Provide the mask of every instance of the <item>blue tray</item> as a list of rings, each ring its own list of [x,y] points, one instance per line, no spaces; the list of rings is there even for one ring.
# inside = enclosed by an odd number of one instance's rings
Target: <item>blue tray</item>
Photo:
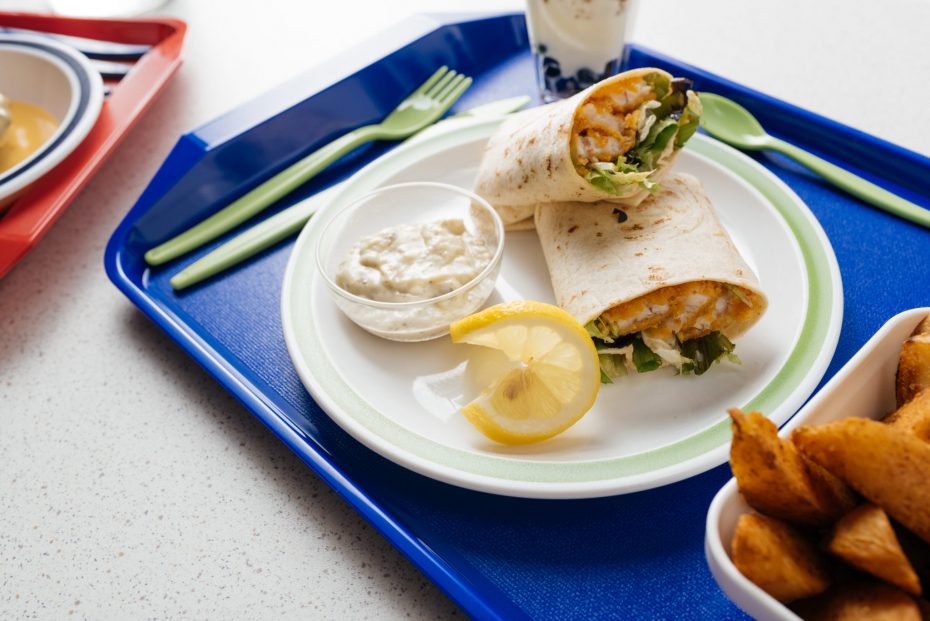
[[[332,63],[308,72],[181,138],[148,187],[110,239],[105,258],[107,272],[116,285],[471,616],[492,619],[739,618],[743,616],[716,587],[703,556],[704,519],[711,497],[731,475],[726,465],[668,487],[624,496],[580,501],[544,501],[506,498],[463,490],[416,475],[376,455],[343,432],[311,400],[294,371],[285,348],[279,316],[280,285],[293,241],[285,242],[219,278],[182,295],[174,295],[167,278],[220,243],[161,270],[146,270],[142,252],[184,229],[284,167],[349,129],[378,120],[438,65],[446,64],[475,77],[475,83],[456,107],[462,109],[499,98],[536,91],[522,14],[475,19],[419,16]],[[861,204],[779,157],[758,156],[757,160],[791,186],[817,215],[835,248],[845,285],[845,315],[840,343],[824,381],[833,375],[884,321],[901,310],[930,304],[930,232]],[[930,206],[926,176],[930,160],[645,49],[628,48],[625,66],[657,66],[694,79],[696,88],[728,95],[751,109],[772,132],[923,205]],[[374,145],[331,168],[278,206],[283,207],[337,182],[393,145]]]

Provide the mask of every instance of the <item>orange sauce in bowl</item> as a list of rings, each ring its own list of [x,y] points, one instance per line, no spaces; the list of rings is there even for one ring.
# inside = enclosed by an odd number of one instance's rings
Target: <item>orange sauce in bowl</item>
[[[51,114],[42,108],[31,103],[19,101],[8,101],[7,106],[9,110],[10,123],[6,130],[0,135],[0,174],[12,168],[30,156],[45,143],[55,132],[59,124],[58,120]]]

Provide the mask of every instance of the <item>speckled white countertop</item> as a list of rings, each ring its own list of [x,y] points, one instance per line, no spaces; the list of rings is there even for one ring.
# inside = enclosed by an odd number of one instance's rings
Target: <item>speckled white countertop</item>
[[[103,273],[102,254],[108,237],[167,155],[179,135],[417,11],[475,11],[520,8],[521,2],[476,0],[317,3],[269,0],[260,3],[172,0],[159,11],[189,22],[184,65],[149,111],[37,248],[0,283],[0,619],[223,618],[426,619],[460,617],[464,614],[114,288]],[[637,41],[930,156],[930,122],[923,110],[930,99],[930,61],[926,37],[930,6],[926,0],[875,2],[785,0],[778,2],[650,0],[643,2],[634,37]],[[0,0],[0,10],[46,9],[41,2]]]

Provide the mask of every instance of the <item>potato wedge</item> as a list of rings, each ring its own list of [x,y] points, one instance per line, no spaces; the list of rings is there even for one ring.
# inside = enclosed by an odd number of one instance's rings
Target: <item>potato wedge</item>
[[[919,392],[910,400],[893,413],[883,419],[884,423],[909,431],[926,442],[930,442],[930,387]]]
[[[857,581],[838,585],[822,595],[798,602],[791,606],[797,615],[808,621],[921,621],[921,613],[917,602],[908,594],[892,586],[876,581]]]
[[[930,316],[927,316],[915,329],[910,338],[903,343],[900,355],[896,378],[896,394],[898,407],[902,406],[916,396],[920,391],[930,388]]]
[[[906,556],[896,536],[889,518],[882,508],[873,504],[866,504],[853,510],[838,521],[826,542],[826,548],[833,554],[854,566],[892,584],[913,595],[921,595],[921,586],[917,574]]]
[[[921,617],[923,621],[930,621],[930,602],[923,598],[915,598]]]
[[[745,514],[739,517],[732,543],[732,559],[738,570],[755,584],[781,602],[789,602],[826,591],[830,584],[830,563],[813,542],[784,521],[756,514]]]
[[[918,577],[921,583],[924,594],[930,593],[930,549],[930,545],[910,531],[899,524],[893,522],[892,525],[902,549]],[[930,615],[926,619],[930,621]]]
[[[802,453],[840,478],[870,501],[882,507],[892,517],[924,540],[930,543],[930,446],[912,434],[874,420],[849,418],[822,425],[799,427],[792,435],[792,440]]]
[[[729,412],[733,422],[733,437],[731,446],[730,463],[740,491],[747,503],[761,513],[796,523],[818,526],[828,526],[857,505],[855,495],[844,483],[815,463],[803,457],[792,443],[779,437],[774,423],[759,412],[746,413],[732,408]]]

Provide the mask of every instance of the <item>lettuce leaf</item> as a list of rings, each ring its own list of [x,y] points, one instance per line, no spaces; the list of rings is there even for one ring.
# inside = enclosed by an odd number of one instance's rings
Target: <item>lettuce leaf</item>
[[[716,362],[725,357],[735,364],[741,364],[739,359],[733,352],[736,346],[720,332],[713,332],[703,337],[668,345],[658,339],[647,337],[640,333],[618,337],[611,337],[606,325],[598,319],[588,323],[585,327],[592,336],[599,358],[601,378],[601,383],[613,383],[613,378],[627,375],[628,368],[635,368],[638,373],[644,373],[668,366],[676,368],[679,373],[701,375],[705,372]]]
[[[589,165],[585,178],[594,187],[606,193],[617,196],[624,196],[634,184],[652,192],[657,191],[660,187],[647,178],[656,169],[662,156],[670,145],[675,149],[681,148],[698,128],[702,108],[698,96],[692,91],[683,91],[673,88],[668,78],[659,74],[652,74],[646,78],[656,94],[656,99],[644,103],[641,109],[640,139],[633,148],[613,162],[596,162]]]
[[[676,116],[686,108],[688,102],[687,89],[690,84],[690,80],[677,79],[677,86],[666,77],[659,74],[645,77],[646,82],[650,84],[655,94],[658,105],[650,111],[660,119],[664,119],[671,116]]]
[[[662,339],[649,336],[647,333],[643,332],[641,336],[645,345],[657,355],[669,366],[679,369],[685,364],[691,362],[688,358],[684,357],[681,353],[677,339],[673,338],[671,344]]]
[[[690,340],[680,343],[680,350],[685,357],[689,358],[691,362],[682,365],[681,372],[687,374],[692,372],[696,375],[701,375],[709,369],[712,364],[725,355],[732,361],[738,363],[738,358],[732,353],[735,346],[728,338],[717,330],[703,337]]]
[[[626,359],[624,354],[599,354],[600,369],[601,377],[601,383],[608,384],[613,382],[612,378],[625,376],[627,374],[626,363]]]
[[[596,319],[587,323],[584,327],[588,334],[595,339],[596,346],[598,345],[597,341],[599,340],[603,342],[610,343],[614,341],[610,336],[607,328],[600,319]]]
[[[662,358],[650,349],[644,342],[641,335],[637,335],[633,342],[633,352],[632,359],[637,372],[642,373],[656,370],[662,366]]]
[[[646,138],[640,142],[626,154],[626,161],[635,164],[638,169],[651,171],[655,169],[661,156],[669,143],[679,130],[679,125],[674,119],[666,118],[653,124]]]
[[[675,140],[675,148],[681,148],[696,131],[699,125],[701,115],[703,111],[702,105],[699,98],[694,92],[689,90],[686,94],[687,98],[687,104],[678,120],[678,131]]]
[[[622,195],[626,193],[630,186],[645,182],[652,171],[640,172],[622,172],[616,168],[616,164],[599,162],[590,166],[585,177],[587,181],[597,188],[609,194],[616,195]]]
[[[655,93],[656,99],[660,101],[668,96],[672,91],[670,79],[665,75],[658,73],[647,74],[643,79],[648,84],[649,84]]]

